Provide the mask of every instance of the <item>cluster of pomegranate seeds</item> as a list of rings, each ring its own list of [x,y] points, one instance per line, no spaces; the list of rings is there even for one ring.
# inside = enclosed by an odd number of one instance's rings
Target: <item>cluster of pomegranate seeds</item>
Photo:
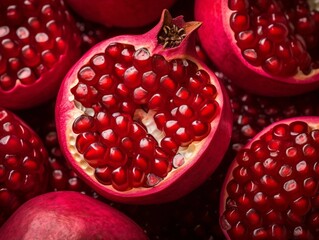
[[[318,5],[313,1],[301,0],[285,1],[265,0],[261,1],[233,0],[229,0],[228,3],[229,8],[234,11],[230,18],[230,25],[234,33],[235,38],[244,58],[250,63],[255,66],[260,66],[269,74],[281,76],[291,76],[297,74],[300,70],[305,74],[309,74],[313,69],[318,68],[319,24],[319,14]]]
[[[228,196],[224,212],[221,217],[221,225],[228,233],[231,239],[311,239],[318,235],[318,179],[318,165],[319,129],[313,129],[306,123],[302,121],[294,121],[288,124],[278,124],[253,143],[250,148],[244,148],[240,150],[235,160],[238,165],[234,167],[226,187]]]
[[[45,148],[41,141],[42,140],[24,124],[12,113],[0,108],[0,222],[7,218],[18,207],[27,200],[43,192],[46,188],[46,170],[45,166],[48,156]]]
[[[63,0],[54,1],[52,0],[40,0],[36,1],[30,0],[18,0],[14,1],[2,0],[0,6],[0,89],[7,91],[13,88],[19,82],[20,84],[29,85],[33,83],[44,73],[51,69],[59,59],[65,52],[68,39],[72,31],[68,31],[70,25],[73,21],[65,7]]]
[[[216,87],[211,84],[209,74],[198,68],[196,64],[188,60],[176,59],[169,61],[165,60],[163,56],[156,54],[152,56],[146,48],[136,49],[131,45],[116,43],[111,43],[106,48],[104,53],[97,54],[91,58],[87,65],[82,67],[78,73],[78,82],[71,90],[76,101],[89,111],[93,110],[91,115],[83,114],[74,121],[73,130],[78,136],[76,142],[77,149],[91,166],[96,168],[95,177],[104,184],[112,184],[116,189],[125,190],[135,187],[146,186],[153,186],[163,179],[173,167],[178,167],[184,163],[184,156],[177,153],[180,148],[187,148],[193,141],[199,141],[207,136],[210,131],[210,124],[219,109],[218,103],[214,100],[217,94]],[[148,123],[142,121],[147,118]]]

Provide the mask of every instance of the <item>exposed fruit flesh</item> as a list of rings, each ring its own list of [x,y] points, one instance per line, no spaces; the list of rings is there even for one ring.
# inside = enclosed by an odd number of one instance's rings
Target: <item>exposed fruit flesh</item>
[[[228,99],[216,76],[196,57],[194,32],[201,24],[197,22],[184,22],[182,16],[173,19],[167,11],[163,11],[161,21],[148,32],[141,35],[122,35],[103,41],[91,48],[68,73],[61,86],[57,101],[56,120],[59,139],[65,156],[76,171],[96,192],[111,200],[141,204],[170,201],[182,196],[201,183],[215,170],[225,152],[230,139],[231,123],[231,114]],[[219,141],[221,135],[226,136]]]
[[[12,113],[0,108],[0,208],[1,212],[0,217],[1,221],[11,215],[14,210],[27,200],[43,192],[46,187],[46,177],[45,166],[47,159],[47,152],[39,137],[23,123]],[[44,184],[39,184],[40,182]]]
[[[0,88],[4,91],[9,91],[18,84],[29,85],[35,82],[44,73],[48,71],[59,61],[59,57],[65,53],[67,38],[69,34],[64,26],[66,22],[70,22],[69,14],[66,10],[62,1],[49,1],[45,0],[40,2],[28,1],[14,1],[16,2],[5,1],[0,4],[0,11],[1,15],[0,24]]]
[[[220,222],[223,229],[231,239],[268,239],[272,238],[281,239],[311,239],[317,235],[317,224],[315,219],[318,218],[318,162],[318,118],[314,117],[310,124],[306,124],[307,118],[301,118],[294,120],[274,124],[261,134],[248,146],[239,151],[231,168],[224,186],[224,191],[221,196],[221,215]]]
[[[268,73],[272,75],[283,76],[292,76],[300,72],[306,75],[310,74],[313,69],[318,69],[319,65],[319,11],[318,2],[311,0],[278,1],[270,0],[262,1],[228,0],[228,7],[233,11],[229,19],[231,28],[233,30],[235,38],[244,58],[251,64],[255,66],[260,66]]]
[[[174,167],[179,167],[188,156],[175,154],[179,151],[185,151],[191,144],[201,140],[207,136],[210,130],[210,123],[218,111],[219,106],[215,99],[217,92],[215,86],[210,83],[210,76],[192,61],[183,59],[166,60],[160,55],[151,55],[147,49],[136,49],[131,45],[116,43],[111,43],[106,47],[105,51],[92,57],[87,64],[81,68],[78,74],[78,83],[70,90],[74,95],[74,100],[84,107],[92,109],[94,114],[83,114],[76,118],[73,124],[73,131],[77,134],[76,141],[77,150],[84,156],[86,162],[95,169],[95,178],[104,184],[112,184],[117,190],[127,190],[133,187],[146,187],[155,185]],[[183,158],[175,166],[176,158]]]

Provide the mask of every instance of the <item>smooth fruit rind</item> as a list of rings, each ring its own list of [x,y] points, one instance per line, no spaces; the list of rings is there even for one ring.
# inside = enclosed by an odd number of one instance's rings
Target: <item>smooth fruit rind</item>
[[[88,53],[84,55],[77,66],[73,67],[66,77],[62,85],[58,98],[58,108],[56,108],[56,119],[60,142],[64,151],[66,157],[72,166],[86,182],[100,194],[113,200],[128,202],[141,203],[160,202],[173,200],[188,192],[207,178],[217,166],[229,142],[231,127],[229,104],[223,88],[216,79],[215,75],[208,70],[206,66],[199,62],[190,55],[187,54],[190,48],[186,45],[186,41],[182,41],[179,47],[186,50],[182,55],[174,54],[174,48],[164,50],[156,42],[144,43],[146,39],[151,38],[158,33],[162,26],[161,22],[154,29],[142,36],[143,41],[137,36],[124,36],[116,37],[98,44]],[[176,170],[169,172],[167,176],[158,184],[154,187],[144,188],[135,188],[125,191],[117,191],[113,187],[100,184],[96,179],[94,175],[94,170],[81,156],[75,147],[76,141],[76,136],[72,131],[73,119],[87,111],[83,106],[77,108],[73,101],[75,97],[69,94],[69,90],[77,84],[76,78],[78,73],[82,67],[82,64],[90,61],[91,57],[104,51],[106,46],[114,42],[118,42],[133,45],[135,49],[144,48],[148,48],[151,54],[158,51],[169,59],[182,56],[196,63],[199,69],[204,69],[210,76],[212,83],[216,89],[217,94],[215,100],[218,105],[214,118],[210,125],[211,130],[206,138],[198,143],[191,144],[192,150],[187,152],[195,157]],[[139,111],[143,118],[150,118],[151,115],[146,115],[144,111]],[[178,17],[177,22],[182,20]],[[220,136],[227,136],[222,138]]]
[[[121,212],[102,202],[90,197],[77,192],[67,191],[60,191],[43,194],[31,199],[20,207],[0,229],[2,239],[36,239],[40,238],[55,239],[137,239],[148,239],[143,230],[132,220]]]

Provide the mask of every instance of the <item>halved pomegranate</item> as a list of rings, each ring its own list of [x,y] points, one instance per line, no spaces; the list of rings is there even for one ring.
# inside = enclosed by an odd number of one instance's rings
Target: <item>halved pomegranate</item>
[[[205,51],[218,68],[239,86],[251,92],[264,95],[275,96],[293,95],[307,92],[319,86],[319,14],[317,1],[309,0],[276,1],[270,0],[251,1],[247,0],[224,0],[212,2],[208,0],[195,0],[195,19],[204,22],[203,26],[199,31],[199,37]]]
[[[73,20],[65,6],[63,1],[45,0],[32,1],[28,0],[24,1],[20,0],[1,0],[0,9],[0,106],[13,109],[17,109],[28,108],[43,103],[56,95],[61,82],[65,74],[80,55],[80,39],[78,31]]]
[[[102,42],[96,45],[79,60],[66,76],[59,91],[56,107],[56,122],[59,141],[64,154],[72,167],[94,190],[111,200],[134,203],[154,203],[174,200],[189,192],[207,179],[220,163],[230,141],[232,121],[230,104],[222,86],[217,78],[196,56],[193,31],[201,24],[197,22],[184,22],[182,16],[173,19],[167,11],[163,11],[161,22],[144,35],[119,36]]]
[[[285,119],[277,122],[265,128],[259,133],[242,149],[238,153],[229,169],[221,192],[220,223],[227,239],[314,239],[318,236],[319,200],[318,182],[319,178],[318,158],[319,154],[319,117],[307,116]]]
[[[122,27],[126,28],[135,27],[140,27],[145,26],[159,19],[161,15],[162,10],[171,7],[177,0],[163,0],[159,1],[139,0],[93,0],[89,1],[83,0],[68,0],[66,1],[74,11],[87,20],[102,24],[108,27]]]
[[[48,159],[48,154],[41,140],[35,132],[19,118],[15,114],[0,107],[0,225],[23,203],[27,200],[45,191],[47,184],[47,175],[46,166]]]

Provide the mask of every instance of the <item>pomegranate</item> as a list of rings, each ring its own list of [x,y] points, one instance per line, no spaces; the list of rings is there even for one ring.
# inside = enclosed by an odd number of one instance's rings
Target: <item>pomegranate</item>
[[[66,1],[75,12],[84,18],[91,21],[102,24],[108,27],[125,27],[123,28],[140,27],[145,26],[159,19],[161,15],[162,10],[171,7],[177,1],[175,0],[149,1],[150,0],[93,0],[89,1],[85,0],[68,0]]]
[[[45,191],[47,179],[46,165],[48,160],[47,152],[41,140],[35,132],[19,118],[14,114],[0,107],[0,225],[25,201]]]
[[[308,116],[302,117],[290,118],[275,122],[261,131],[243,148],[239,152],[228,170],[221,193],[220,218],[220,223],[223,230],[228,239],[314,239],[318,236],[318,212],[319,206],[318,201],[319,197],[318,188],[318,176],[319,122],[319,117]]]
[[[56,107],[56,125],[61,148],[70,165],[88,185],[103,196],[112,200],[133,203],[157,203],[176,199],[203,183],[216,168],[224,155],[230,140],[232,121],[229,102],[223,87],[215,75],[196,56],[193,31],[201,24],[197,22],[184,22],[182,16],[173,19],[167,10],[163,12],[160,22],[151,30],[145,34],[120,36],[103,41],[96,45],[79,60],[66,76],[59,91]]]
[[[28,108],[43,103],[56,95],[61,82],[65,74],[80,55],[79,44],[80,46],[80,37],[74,21],[65,6],[63,0],[56,1],[52,0],[25,1],[19,0],[1,0],[0,6],[0,106],[13,109],[17,109]]]
[[[253,1],[243,0],[224,0],[212,2],[208,0],[195,0],[195,19],[204,22],[203,26],[199,31],[199,37],[203,47],[217,67],[237,85],[251,92],[262,95],[275,96],[286,96],[304,93],[319,87],[319,14],[317,1],[311,0],[276,1],[270,0]]]
[[[47,193],[36,197],[23,204],[8,220],[0,229],[0,235],[2,239],[40,239],[68,239],[72,240],[81,239],[118,239],[143,240],[148,238],[140,227],[124,214],[106,204],[90,197],[77,192],[68,191],[64,192],[57,192]]]

